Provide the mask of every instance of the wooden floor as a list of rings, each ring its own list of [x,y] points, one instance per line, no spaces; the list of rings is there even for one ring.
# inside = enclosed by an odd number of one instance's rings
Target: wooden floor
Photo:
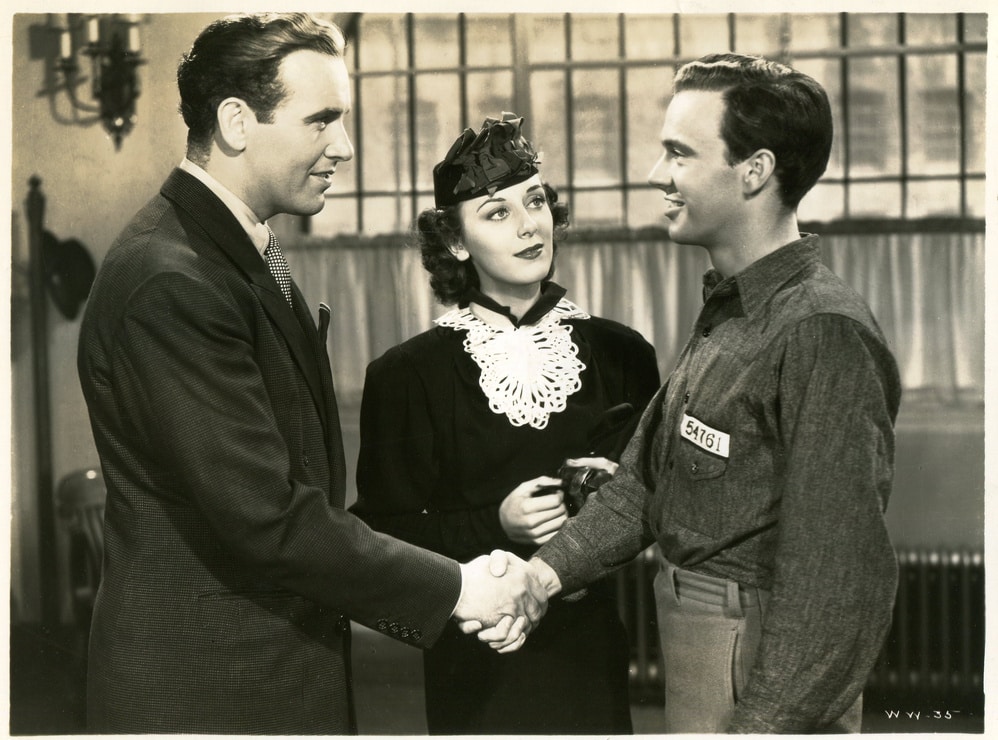
[[[48,630],[29,625],[12,627],[10,650],[10,735],[69,735],[85,733],[85,668],[81,636],[70,629]],[[426,733],[422,702],[421,655],[419,651],[364,628],[355,626],[353,660],[359,730],[364,735],[421,735]],[[983,705],[977,701],[952,702],[944,706],[935,701],[895,701],[885,697],[868,697],[864,719],[864,733],[983,733]],[[653,703],[631,705],[635,734],[658,734],[662,732],[662,705]]]

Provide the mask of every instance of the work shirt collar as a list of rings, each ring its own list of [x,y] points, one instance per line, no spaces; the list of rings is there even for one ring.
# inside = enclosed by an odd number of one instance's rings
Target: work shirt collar
[[[738,296],[744,313],[748,315],[767,304],[781,286],[804,270],[820,262],[820,237],[813,234],[801,234],[801,238],[783,246],[759,259],[737,274],[726,279],[715,269],[708,270],[703,277],[703,294],[705,303],[711,297],[720,298],[730,296]]]

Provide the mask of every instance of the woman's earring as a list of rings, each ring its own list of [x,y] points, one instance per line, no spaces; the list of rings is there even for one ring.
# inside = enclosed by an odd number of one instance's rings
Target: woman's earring
[[[449,248],[453,256],[459,261],[465,261],[470,258],[470,254],[463,245],[458,244],[453,246]]]

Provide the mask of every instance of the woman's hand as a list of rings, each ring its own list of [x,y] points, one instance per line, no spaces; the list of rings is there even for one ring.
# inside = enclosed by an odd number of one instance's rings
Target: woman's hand
[[[501,525],[512,541],[523,544],[542,544],[551,538],[557,532],[567,519],[567,510],[563,502],[564,496],[562,490],[553,490],[549,493],[533,496],[537,491],[553,486],[560,486],[561,480],[546,475],[521,483],[505,498],[500,506],[499,513]]]

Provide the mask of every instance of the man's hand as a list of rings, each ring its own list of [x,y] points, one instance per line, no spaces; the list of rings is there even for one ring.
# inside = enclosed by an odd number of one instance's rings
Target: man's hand
[[[506,496],[500,506],[499,513],[500,523],[511,540],[518,543],[540,545],[553,537],[567,519],[567,510],[564,504],[564,493],[551,487],[561,485],[561,480],[546,475],[522,483]],[[546,488],[552,490],[541,495],[534,495]]]
[[[556,595],[562,591],[562,585],[559,577],[552,567],[543,560],[537,557],[532,557],[527,565],[532,567],[536,576],[541,584],[545,589],[548,597]]]
[[[481,631],[479,638],[501,652],[511,652],[522,646],[530,630],[536,625],[547,609],[547,593],[526,562],[512,554],[496,550],[489,556],[481,556],[461,566],[462,578],[462,593],[454,613],[462,631],[468,634]]]
[[[615,474],[619,464],[604,457],[583,457],[581,458],[566,459],[566,464],[576,467],[587,467],[602,470],[610,474],[611,476]]]

